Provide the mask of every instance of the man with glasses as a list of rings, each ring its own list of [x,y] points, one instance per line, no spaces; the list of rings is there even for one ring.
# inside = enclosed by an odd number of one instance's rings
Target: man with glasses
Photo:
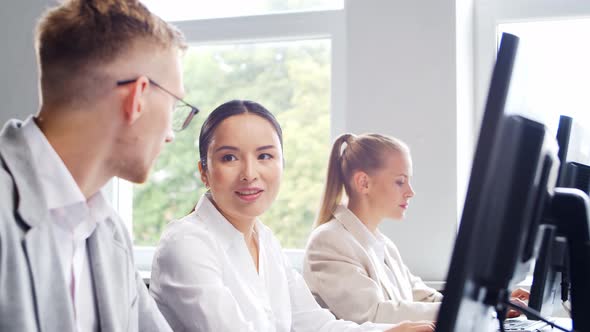
[[[0,275],[0,331],[170,331],[169,327],[149,294],[134,266],[131,240],[118,216],[109,206],[100,190],[114,176],[138,183],[144,182],[154,161],[165,144],[174,140],[173,129],[184,130],[198,110],[182,101],[183,89],[180,55],[186,47],[180,32],[151,13],[136,0],[69,0],[47,11],[39,20],[35,39],[40,76],[40,111],[24,121],[9,120],[0,133]]]
[[[151,79],[147,79],[151,84],[160,89],[171,96],[176,100],[173,113],[172,128],[175,131],[181,131],[185,129],[190,123],[192,119],[199,111],[196,107],[191,105],[175,95],[175,94],[171,92],[157,83]],[[128,84],[135,83],[138,79],[133,79],[129,80],[123,80],[117,82],[117,86],[127,85]]]

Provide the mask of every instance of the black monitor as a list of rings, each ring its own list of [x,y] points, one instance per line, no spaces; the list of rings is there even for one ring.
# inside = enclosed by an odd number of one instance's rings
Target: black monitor
[[[590,193],[590,128],[583,127],[582,124],[567,116],[560,116],[557,138],[560,147],[559,152],[559,157],[562,164],[560,170],[557,186],[567,188],[576,188],[581,190],[586,193]]]
[[[545,315],[550,314],[551,303],[557,300],[557,294],[561,294],[561,301],[570,299],[568,294],[571,283],[571,297],[573,325],[574,329],[585,331],[590,329],[590,319],[587,314],[590,310],[590,305],[587,299],[590,294],[590,222],[588,202],[590,191],[590,131],[569,117],[561,115],[557,135],[559,147],[559,158],[561,163],[556,190],[557,194],[545,214],[544,220],[547,224],[536,265],[529,303],[529,307],[535,309]]]
[[[551,224],[543,224],[539,229],[539,235],[540,243],[537,257],[533,273],[533,281],[530,288],[530,297],[528,303],[529,308],[533,309],[539,313],[544,317],[552,316],[554,307],[561,301],[566,301],[568,297],[569,277],[568,279],[567,248],[567,238],[562,234],[558,234],[556,226]],[[538,320],[537,315],[526,314],[527,318],[533,320]]]
[[[590,199],[588,194],[577,188],[565,188],[557,187],[551,201],[550,213],[556,224],[558,231],[564,234],[567,238],[568,258],[568,272],[571,285],[571,292],[570,296],[572,324],[575,331],[590,331],[590,301],[587,300],[590,298]]]
[[[546,214],[543,227],[540,231],[541,239],[539,251],[535,265],[528,306],[546,316],[551,316],[553,308],[558,301],[565,301],[569,299],[569,261],[567,253],[567,240],[563,232],[558,232],[558,226],[550,214]],[[557,181],[557,186],[567,188],[577,188],[590,195],[590,145],[590,132],[584,128],[570,117],[562,115],[559,120],[559,124],[556,137],[559,148],[558,155],[560,162],[560,169]],[[537,319],[529,314],[527,314],[528,319]]]
[[[436,331],[483,331],[495,329],[498,323],[492,319],[494,312],[509,300],[509,289],[524,279],[534,258],[535,248],[535,239],[545,204],[552,194],[558,171],[557,149],[555,141],[543,124],[522,116],[506,114],[505,110],[509,96],[512,71],[517,55],[518,37],[504,33],[502,37],[489,89],[488,96],[475,154],[460,226],[452,256],[446,283],[445,294],[438,317]]]
[[[565,169],[564,173],[563,182],[558,186],[569,188],[575,188],[579,189],[588,194],[590,191],[590,165],[576,162],[568,162]]]

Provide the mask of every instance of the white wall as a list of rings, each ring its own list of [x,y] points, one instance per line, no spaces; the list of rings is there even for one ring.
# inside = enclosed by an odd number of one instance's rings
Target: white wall
[[[37,17],[43,12],[45,7],[54,3],[49,0],[4,0],[0,12],[0,40],[2,44],[0,55],[0,97],[1,103],[0,124],[4,124],[10,118],[24,119],[28,114],[36,113],[39,103],[37,85],[38,78],[34,50],[33,33]]]
[[[405,261],[412,271],[427,280],[441,280],[445,279],[455,234],[460,207],[457,203],[463,189],[459,189],[458,164],[461,159],[458,148],[459,144],[471,146],[472,142],[465,142],[471,135],[457,135],[458,131],[471,130],[471,120],[464,121],[459,111],[472,113],[471,63],[465,69],[458,71],[458,52],[463,60],[470,63],[471,40],[469,23],[473,14],[470,3],[464,0],[458,8],[455,0],[420,1],[414,0],[371,0],[347,1],[347,89],[346,130],[356,133],[379,132],[395,136],[407,142],[412,151],[414,167],[413,185],[417,194],[411,202],[406,220],[385,222],[381,228],[398,246]],[[457,128],[462,123],[469,128]]]

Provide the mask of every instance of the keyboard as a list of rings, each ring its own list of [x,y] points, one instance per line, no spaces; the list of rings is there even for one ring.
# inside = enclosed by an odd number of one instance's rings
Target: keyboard
[[[545,330],[549,325],[542,321],[530,320],[521,319],[515,318],[517,319],[506,319],[504,323],[505,331],[510,332],[516,331],[523,332],[540,332]]]

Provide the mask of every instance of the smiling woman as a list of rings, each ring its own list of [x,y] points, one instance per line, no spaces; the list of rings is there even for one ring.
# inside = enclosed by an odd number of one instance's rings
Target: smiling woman
[[[116,204],[130,223],[135,245],[156,246],[167,220],[184,216],[193,209],[194,203],[207,190],[199,179],[195,149],[198,145],[198,129],[208,115],[220,102],[242,96],[258,100],[271,109],[283,125],[285,169],[283,175],[283,187],[275,203],[265,214],[265,219],[286,248],[303,248],[309,234],[321,192],[323,170],[326,164],[324,156],[329,152],[330,131],[330,41],[317,40],[206,46],[196,46],[189,49],[184,59],[185,101],[193,105],[198,105],[201,111],[184,131],[176,135],[173,143],[163,150],[148,181],[128,189],[129,195],[124,197],[125,190],[118,190],[119,199]]]
[[[225,103],[217,108],[203,125],[199,139],[200,160],[199,167],[202,181],[209,190],[214,203],[223,215],[238,229],[242,230],[242,226],[247,219],[255,219],[268,209],[277,196],[283,168],[282,145],[282,130],[274,117],[258,103],[236,100]]]

